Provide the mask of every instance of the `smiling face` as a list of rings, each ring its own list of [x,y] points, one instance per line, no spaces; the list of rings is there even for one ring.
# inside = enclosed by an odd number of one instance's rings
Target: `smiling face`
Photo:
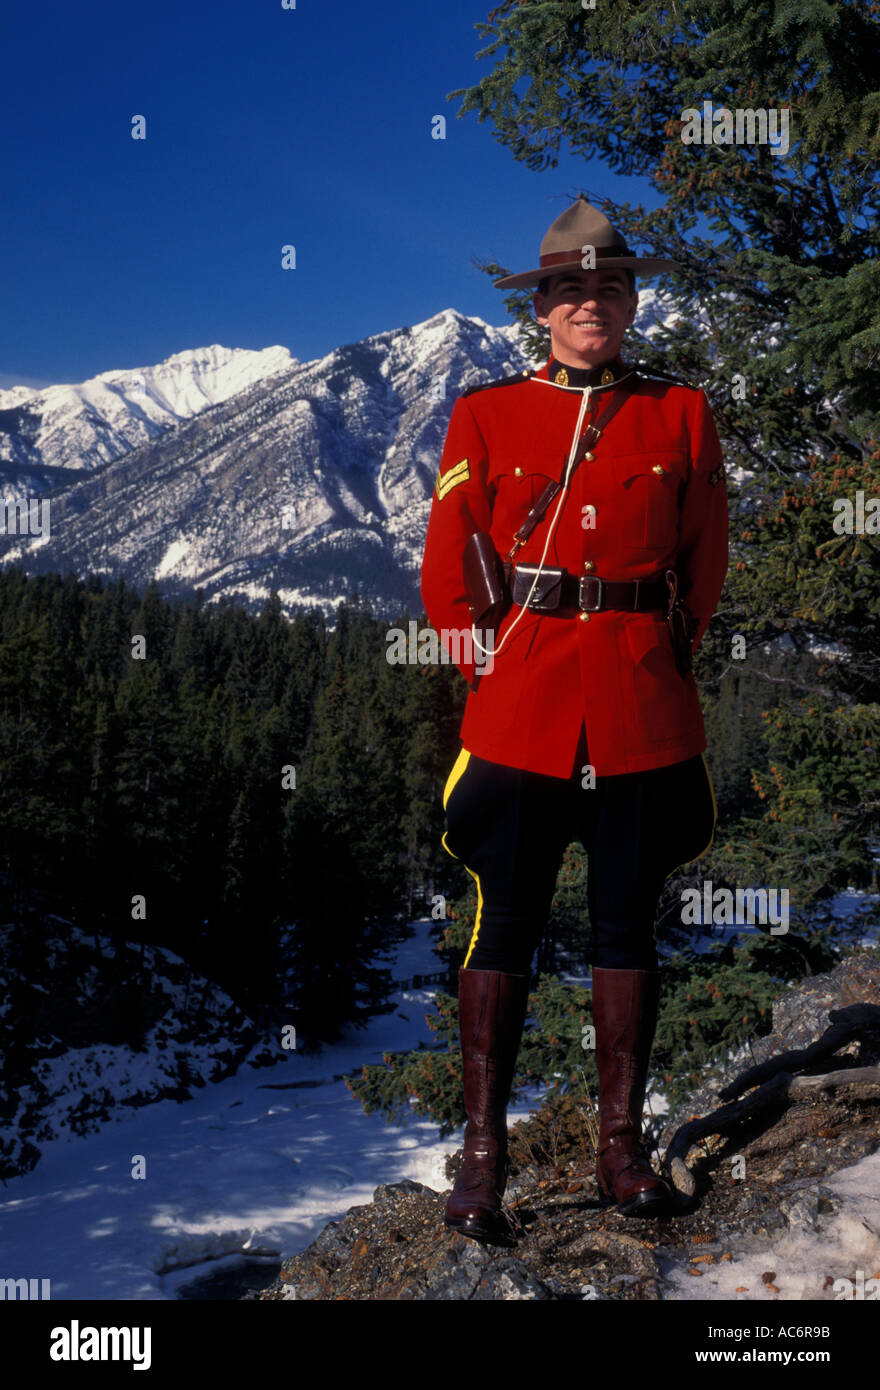
[[[612,359],[618,354],[626,327],[634,321],[639,295],[630,291],[626,271],[618,268],[570,271],[550,278],[545,295],[536,290],[532,299],[538,321],[550,329],[552,353],[557,360],[575,367],[592,368]]]

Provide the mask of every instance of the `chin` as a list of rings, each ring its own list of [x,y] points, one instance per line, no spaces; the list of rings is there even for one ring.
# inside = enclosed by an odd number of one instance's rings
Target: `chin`
[[[607,338],[588,343],[571,344],[570,350],[586,356],[592,356],[598,353],[614,352],[614,346],[611,340]]]

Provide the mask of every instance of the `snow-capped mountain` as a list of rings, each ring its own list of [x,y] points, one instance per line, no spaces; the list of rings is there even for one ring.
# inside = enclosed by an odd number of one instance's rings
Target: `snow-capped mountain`
[[[61,470],[92,471],[213,405],[227,400],[254,383],[290,368],[294,361],[286,347],[276,346],[257,351],[212,346],[175,353],[156,366],[104,372],[77,385],[54,385],[38,390],[20,385],[0,392],[0,476],[8,494],[30,495],[58,481]]]
[[[377,334],[311,362],[297,362],[281,347],[250,354],[221,348],[179,354],[154,369],[144,369],[141,401],[121,389],[132,374],[109,372],[82,386],[0,392],[0,403],[19,393],[13,412],[30,410],[41,425],[27,436],[5,410],[0,422],[7,430],[5,453],[39,460],[49,486],[33,488],[31,534],[0,534],[0,561],[17,561],[31,571],[121,574],[141,589],[154,577],[168,596],[203,589],[210,600],[226,594],[257,608],[276,588],[286,612],[298,604],[318,604],[331,616],[336,602],[355,590],[383,614],[420,611],[419,570],[436,471],[454,398],[470,385],[499,379],[528,365],[515,326],[497,328],[449,309],[418,325]],[[644,331],[661,316],[653,291],[645,291],[637,325]],[[55,424],[49,422],[51,392],[66,392],[66,426],[54,396]]]

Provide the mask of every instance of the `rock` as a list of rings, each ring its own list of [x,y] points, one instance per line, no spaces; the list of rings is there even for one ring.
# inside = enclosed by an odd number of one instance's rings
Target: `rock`
[[[404,1180],[397,1183],[377,1186],[373,1194],[373,1202],[396,1202],[401,1194],[408,1193],[433,1193],[433,1190],[417,1182],[410,1180]]]
[[[759,1062],[780,1052],[806,1047],[818,1039],[829,1025],[828,1016],[831,1011],[862,1003],[880,1004],[880,961],[869,953],[858,953],[848,957],[827,974],[807,977],[785,991],[773,1004],[773,1026],[771,1034],[756,1041],[751,1048],[755,1061]]]
[[[822,1184],[815,1184],[794,1192],[780,1202],[779,1209],[791,1229],[818,1232],[822,1229],[825,1220],[837,1211],[837,1205],[829,1188]]]
[[[540,1280],[533,1277],[519,1261],[511,1259],[505,1263],[505,1267],[496,1266],[481,1283],[472,1297],[476,1300],[500,1299],[505,1300],[542,1300],[554,1297],[552,1293]]]
[[[371,1205],[351,1207],[341,1222],[329,1222],[304,1253],[285,1263],[274,1287],[261,1295],[305,1301],[326,1299],[435,1300],[545,1300],[554,1296],[524,1262],[501,1248],[488,1247],[443,1227],[444,1197],[421,1184],[410,1180],[376,1187]]]

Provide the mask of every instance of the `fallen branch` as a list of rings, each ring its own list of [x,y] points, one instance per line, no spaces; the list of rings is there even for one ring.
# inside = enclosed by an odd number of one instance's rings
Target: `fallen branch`
[[[732,1100],[780,1072],[791,1073],[804,1070],[811,1065],[832,1055],[849,1042],[856,1041],[880,1043],[880,1007],[866,1004],[856,1004],[843,1009],[829,1012],[831,1026],[809,1047],[782,1053],[746,1070],[719,1093],[720,1100]]]
[[[860,1099],[871,1099],[875,1094],[880,1096],[880,1065],[870,1067],[855,1067],[815,1076],[794,1077],[788,1089],[789,1096],[794,1098],[820,1091],[837,1089],[846,1086],[857,1086]]]
[[[683,1159],[698,1140],[710,1134],[724,1134],[761,1111],[770,1107],[771,1103],[787,1097],[789,1084],[793,1079],[790,1073],[780,1073],[751,1094],[746,1099],[732,1102],[706,1115],[687,1122],[676,1131],[665,1152],[663,1161],[677,1190],[690,1197],[694,1194],[696,1185],[693,1176]]]
[[[872,1100],[875,1096],[880,1098],[880,1065],[876,1066],[845,1068],[815,1076],[795,1076],[781,1071],[744,1099],[732,1102],[704,1116],[688,1122],[677,1130],[666,1150],[663,1161],[677,1190],[691,1197],[695,1190],[695,1180],[684,1158],[697,1141],[708,1135],[726,1135],[740,1124],[781,1101],[795,1101],[822,1091],[856,1086],[859,1100]]]

